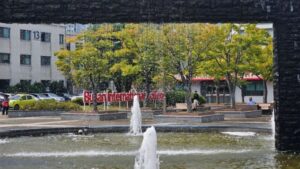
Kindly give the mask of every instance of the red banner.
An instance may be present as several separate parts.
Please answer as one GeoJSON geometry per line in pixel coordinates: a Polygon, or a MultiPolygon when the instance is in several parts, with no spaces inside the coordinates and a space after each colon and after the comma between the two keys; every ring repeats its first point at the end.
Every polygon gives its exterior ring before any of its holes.
{"type": "MultiPolygon", "coordinates": [[[[139,96],[139,100],[142,101],[145,99],[146,95],[147,94],[143,92],[140,92],[136,93],[97,93],[96,98],[97,96],[97,101],[98,103],[109,102],[123,102],[132,101],[134,96],[137,95],[139,96]]],[[[162,101],[164,97],[164,93],[162,92],[151,92],[148,98],[150,99],[148,100],[153,100],[162,101]]],[[[85,103],[89,103],[92,102],[92,93],[88,91],[84,91],[83,94],[83,100],[85,103]]]]}

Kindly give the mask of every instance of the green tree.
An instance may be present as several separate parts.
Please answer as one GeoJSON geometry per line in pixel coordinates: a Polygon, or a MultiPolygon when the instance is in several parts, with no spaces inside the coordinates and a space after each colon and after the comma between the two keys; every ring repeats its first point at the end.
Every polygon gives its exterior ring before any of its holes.
{"type": "Polygon", "coordinates": [[[168,56],[171,57],[169,65],[170,65],[174,68],[174,72],[179,75],[181,81],[184,85],[184,89],[186,93],[187,112],[192,112],[192,103],[191,98],[192,90],[191,92],[192,79],[196,72],[197,65],[201,63],[203,60],[206,52],[210,47],[213,41],[210,30],[213,25],[205,24],[166,24],[163,29],[166,40],[166,47],[168,51],[168,56]]]}
{"type": "Polygon", "coordinates": [[[253,70],[249,64],[251,60],[260,54],[261,45],[265,44],[265,37],[258,34],[258,30],[254,24],[226,24],[214,27],[215,37],[214,47],[208,52],[206,57],[209,62],[207,62],[207,67],[206,72],[213,72],[213,71],[217,72],[225,77],[229,89],[231,101],[231,106],[235,109],[235,91],[236,87],[242,84],[242,78],[245,72],[248,72],[253,70]]]}
{"type": "Polygon", "coordinates": [[[264,89],[263,98],[263,102],[267,104],[267,94],[268,96],[267,82],[273,80],[273,46],[272,42],[273,40],[266,30],[256,28],[254,25],[248,27],[248,31],[252,31],[255,36],[252,36],[252,41],[256,41],[257,43],[248,48],[247,53],[249,56],[247,62],[249,66],[249,71],[250,71],[259,78],[262,77],[263,85],[264,89]]]}
{"type": "Polygon", "coordinates": [[[93,94],[93,110],[97,111],[96,95],[101,87],[101,83],[109,79],[109,72],[108,72],[110,64],[109,65],[109,60],[113,55],[114,47],[115,47],[114,43],[115,41],[113,32],[114,32],[112,25],[103,24],[96,30],[90,30],[83,33],[76,37],[76,43],[82,43],[82,47],[78,48],[74,51],[69,51],[63,50],[56,53],[56,56],[58,56],[58,60],[57,65],[60,70],[67,72],[71,70],[71,75],[73,80],[77,86],[82,88],[91,90],[93,94]],[[72,59],[69,59],[71,63],[69,68],[66,61],[66,57],[70,57],[72,59]]]}

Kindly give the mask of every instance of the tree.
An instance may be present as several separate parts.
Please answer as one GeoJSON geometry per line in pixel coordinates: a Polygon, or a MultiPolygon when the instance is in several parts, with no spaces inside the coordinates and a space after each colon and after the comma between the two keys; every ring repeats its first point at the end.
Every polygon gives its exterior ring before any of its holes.
{"type": "Polygon", "coordinates": [[[76,37],[76,42],[83,43],[82,47],[78,48],[74,51],[70,51],[62,50],[56,53],[59,61],[57,63],[59,69],[63,71],[65,70],[70,71],[71,69],[72,78],[76,85],[83,88],[88,89],[92,91],[93,99],[93,111],[97,111],[97,106],[96,95],[101,87],[101,83],[109,79],[109,73],[106,71],[109,70],[109,59],[112,58],[114,45],[113,30],[112,26],[104,24],[99,27],[96,31],[92,30],[87,31],[80,35],[76,37]],[[67,62],[63,62],[66,60],[66,57],[70,57],[70,67],[66,66],[67,62]]]}
{"type": "Polygon", "coordinates": [[[203,61],[204,56],[206,52],[210,47],[213,41],[210,30],[213,25],[205,24],[165,24],[163,30],[164,34],[166,38],[166,47],[168,51],[168,56],[171,57],[169,65],[173,65],[175,73],[179,74],[181,81],[184,85],[184,89],[186,93],[187,112],[191,112],[192,110],[191,92],[192,79],[194,76],[196,71],[197,65],[203,61]]]}
{"type": "Polygon", "coordinates": [[[268,33],[266,30],[260,29],[255,26],[255,25],[251,25],[247,27],[247,31],[252,33],[253,35],[251,41],[256,41],[255,45],[251,45],[246,52],[248,56],[249,56],[247,61],[249,69],[253,74],[260,78],[262,77],[263,85],[264,89],[263,96],[263,102],[267,104],[267,94],[268,96],[267,82],[273,80],[273,49],[272,38],[268,33]]]}
{"type": "Polygon", "coordinates": [[[126,50],[127,56],[114,65],[111,70],[112,72],[121,71],[123,76],[128,76],[135,77],[135,83],[139,84],[140,88],[144,89],[146,91],[146,95],[144,103],[144,106],[147,106],[148,98],[152,87],[154,83],[153,79],[157,71],[157,62],[158,56],[155,39],[157,32],[156,26],[152,24],[130,24],[125,26],[125,28],[121,31],[120,36],[124,47],[123,50],[126,50]]]}
{"type": "Polygon", "coordinates": [[[261,54],[260,50],[263,44],[266,44],[265,37],[259,34],[258,30],[254,24],[223,24],[225,25],[216,26],[214,32],[215,30],[215,38],[214,47],[208,52],[206,57],[209,61],[207,65],[211,65],[207,71],[214,71],[219,73],[217,74],[222,74],[225,79],[229,89],[231,101],[231,106],[235,109],[235,91],[236,87],[242,85],[242,78],[245,72],[254,71],[248,63],[253,62],[253,58],[255,58],[261,54]]]}

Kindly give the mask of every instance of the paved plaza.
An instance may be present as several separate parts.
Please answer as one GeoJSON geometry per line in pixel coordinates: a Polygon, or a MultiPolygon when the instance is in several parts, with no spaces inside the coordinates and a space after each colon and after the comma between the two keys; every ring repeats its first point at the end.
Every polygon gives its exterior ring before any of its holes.
{"type": "MultiPolygon", "coordinates": [[[[130,121],[128,119],[124,120],[99,121],[74,120],[63,120],[59,117],[38,117],[16,118],[7,118],[7,116],[0,116],[0,132],[3,132],[11,130],[35,129],[54,128],[90,127],[114,126],[124,126],[129,125],[130,121]]],[[[206,123],[180,123],[176,122],[172,123],[157,123],[152,120],[144,120],[143,123],[144,125],[165,126],[173,126],[171,125],[182,126],[187,125],[208,127],[217,126],[221,127],[222,126],[226,127],[239,128],[253,128],[271,130],[270,116],[261,116],[263,117],[255,118],[233,119],[225,119],[225,121],[206,123]]]]}

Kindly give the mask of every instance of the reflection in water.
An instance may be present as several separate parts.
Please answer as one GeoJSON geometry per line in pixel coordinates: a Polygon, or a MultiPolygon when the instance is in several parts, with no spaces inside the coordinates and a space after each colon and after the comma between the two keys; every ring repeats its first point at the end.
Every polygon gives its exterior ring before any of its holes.
{"type": "MultiPolygon", "coordinates": [[[[80,168],[89,169],[93,168],[106,169],[132,169],[134,165],[135,155],[137,154],[143,138],[128,136],[124,134],[108,134],[103,133],[85,136],[69,135],[54,135],[42,137],[23,137],[6,139],[4,144],[0,144],[0,169],[25,169],[40,168],[36,166],[43,166],[42,169],[59,169],[63,168],[82,169],[80,168]]],[[[160,158],[160,169],[259,169],[299,169],[300,156],[296,154],[291,154],[277,153],[274,148],[274,140],[270,139],[272,134],[257,133],[253,136],[247,137],[227,135],[215,132],[209,133],[157,133],[157,153],[160,158]]]]}

